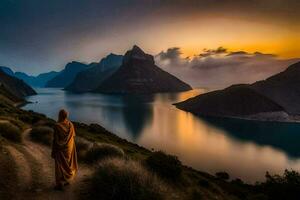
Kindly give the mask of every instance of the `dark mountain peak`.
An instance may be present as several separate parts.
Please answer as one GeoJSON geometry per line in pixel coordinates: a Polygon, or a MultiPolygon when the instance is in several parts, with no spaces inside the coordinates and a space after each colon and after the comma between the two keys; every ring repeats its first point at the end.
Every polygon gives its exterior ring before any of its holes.
{"type": "Polygon", "coordinates": [[[0,66],[0,70],[9,75],[13,76],[14,72],[8,67],[2,66],[0,66]]]}
{"type": "Polygon", "coordinates": [[[89,68],[89,65],[80,62],[74,61],[72,61],[66,65],[64,69],[46,83],[45,87],[61,87],[63,88],[70,84],[75,78],[77,75],[79,73],[89,68]]]}
{"type": "Polygon", "coordinates": [[[105,57],[107,58],[116,57],[120,56],[122,55],[113,54],[115,53],[111,53],[105,57]]]}
{"type": "Polygon", "coordinates": [[[67,64],[65,68],[65,70],[71,70],[75,68],[80,68],[88,66],[87,65],[77,61],[73,61],[68,63],[67,64]]]}
{"type": "Polygon", "coordinates": [[[298,62],[297,62],[289,66],[286,71],[299,71],[300,73],[300,61],[298,62]]]}
{"type": "Polygon", "coordinates": [[[121,58],[123,58],[123,56],[122,55],[118,55],[113,53],[111,53],[105,57],[101,59],[100,63],[104,61],[109,61],[121,58]]]}
{"type": "Polygon", "coordinates": [[[132,49],[127,51],[123,59],[122,65],[109,77],[102,82],[99,87],[94,90],[95,92],[114,93],[123,93],[121,94],[130,93],[147,93],[172,92],[176,92],[189,90],[192,88],[187,84],[156,66],[154,61],[154,57],[144,52],[142,49],[135,45],[132,49]]]}
{"type": "Polygon", "coordinates": [[[140,46],[134,45],[132,49],[132,51],[141,52],[145,53],[144,52],[140,47],[138,47],[140,46]]]}
{"type": "Polygon", "coordinates": [[[126,53],[123,60],[123,64],[126,64],[131,61],[136,60],[134,61],[148,62],[152,64],[154,64],[154,57],[151,55],[145,53],[141,48],[136,45],[134,45],[132,49],[126,52],[126,53]]]}
{"type": "Polygon", "coordinates": [[[81,72],[76,76],[72,83],[65,88],[67,90],[75,92],[86,92],[91,91],[97,88],[101,83],[104,80],[110,76],[121,66],[123,58],[123,56],[112,53],[101,59],[102,60],[98,63],[92,63],[90,64],[88,69],[81,72]],[[90,80],[88,81],[85,80],[90,80]]]}

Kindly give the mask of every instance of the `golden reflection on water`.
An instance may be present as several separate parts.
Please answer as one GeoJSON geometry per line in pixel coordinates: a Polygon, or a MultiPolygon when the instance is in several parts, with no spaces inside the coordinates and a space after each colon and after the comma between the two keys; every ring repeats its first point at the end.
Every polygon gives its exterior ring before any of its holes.
{"type": "Polygon", "coordinates": [[[256,144],[252,142],[244,142],[231,137],[223,130],[216,128],[204,121],[187,112],[177,110],[174,106],[171,111],[166,112],[166,106],[153,106],[153,122],[144,128],[143,132],[137,140],[139,144],[157,150],[163,150],[171,154],[177,155],[184,164],[191,166],[197,169],[214,173],[218,171],[228,171],[232,177],[238,177],[253,183],[258,180],[262,180],[267,170],[278,173],[282,173],[285,168],[300,170],[300,159],[290,160],[285,153],[270,146],[256,144]],[[174,125],[170,128],[170,124],[174,125]]]}

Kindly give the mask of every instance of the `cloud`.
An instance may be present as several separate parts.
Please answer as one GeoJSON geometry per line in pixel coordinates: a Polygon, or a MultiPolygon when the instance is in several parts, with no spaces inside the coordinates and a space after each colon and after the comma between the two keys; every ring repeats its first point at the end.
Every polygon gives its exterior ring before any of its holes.
{"type": "Polygon", "coordinates": [[[199,55],[201,57],[206,57],[216,55],[227,53],[227,49],[223,48],[224,47],[220,47],[216,49],[204,49],[202,54],[201,52],[199,55]]]}
{"type": "Polygon", "coordinates": [[[174,47],[161,52],[155,58],[158,65],[167,71],[175,75],[196,87],[203,87],[222,88],[233,84],[244,83],[250,83],[264,79],[283,70],[291,64],[300,60],[300,59],[281,59],[277,56],[272,54],[267,54],[259,52],[249,53],[250,52],[241,51],[229,52],[226,48],[220,47],[216,49],[204,49],[202,53],[192,58],[181,58],[182,53],[179,47],[174,47]]]}
{"type": "Polygon", "coordinates": [[[161,60],[165,60],[169,59],[171,60],[179,58],[180,55],[182,54],[179,47],[175,47],[167,49],[167,51],[165,52],[163,51],[157,55],[159,56],[161,60]]]}

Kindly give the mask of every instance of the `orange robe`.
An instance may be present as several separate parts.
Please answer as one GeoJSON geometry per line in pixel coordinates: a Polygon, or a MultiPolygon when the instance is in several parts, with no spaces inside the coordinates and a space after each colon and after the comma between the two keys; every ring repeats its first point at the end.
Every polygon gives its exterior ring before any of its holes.
{"type": "Polygon", "coordinates": [[[52,156],[55,160],[55,169],[56,183],[57,185],[62,184],[69,183],[70,180],[76,175],[78,168],[77,160],[77,156],[75,144],[75,131],[74,126],[70,121],[66,120],[65,121],[57,123],[55,126],[54,130],[54,134],[52,150],[52,156]]]}

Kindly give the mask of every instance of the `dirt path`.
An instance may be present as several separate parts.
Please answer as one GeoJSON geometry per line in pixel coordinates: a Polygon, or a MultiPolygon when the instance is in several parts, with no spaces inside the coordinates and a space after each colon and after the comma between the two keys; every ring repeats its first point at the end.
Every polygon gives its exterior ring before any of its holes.
{"type": "Polygon", "coordinates": [[[13,185],[13,190],[16,192],[11,192],[14,199],[18,199],[53,200],[60,199],[67,200],[76,199],[76,191],[82,183],[85,177],[89,176],[91,174],[92,170],[86,166],[79,165],[79,170],[77,176],[71,185],[66,187],[64,191],[54,191],[54,183],[55,179],[54,174],[54,162],[51,157],[51,152],[49,147],[30,141],[29,135],[30,129],[27,129],[24,133],[24,141],[22,145],[12,144],[6,144],[2,147],[4,152],[10,159],[14,164],[14,180],[10,180],[9,185],[13,185]]]}

